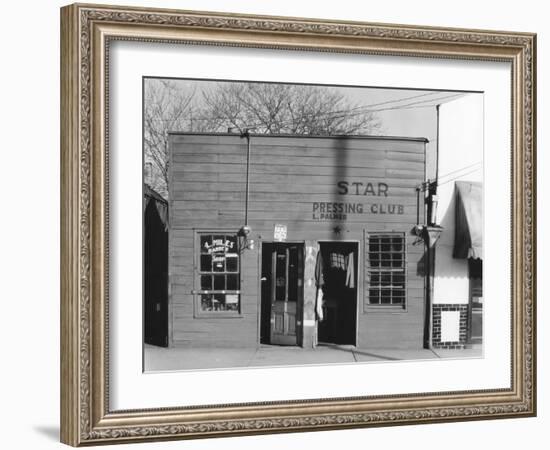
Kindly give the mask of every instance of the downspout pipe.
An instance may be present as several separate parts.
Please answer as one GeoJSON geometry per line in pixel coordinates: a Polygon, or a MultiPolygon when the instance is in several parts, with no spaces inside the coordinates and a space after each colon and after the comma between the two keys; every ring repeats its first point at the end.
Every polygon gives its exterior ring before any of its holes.
{"type": "Polygon", "coordinates": [[[245,227],[248,227],[249,198],[250,184],[250,170],[251,148],[251,138],[250,134],[249,129],[245,129],[240,136],[246,138],[247,142],[247,147],[246,170],[246,180],[245,203],[245,227]]]}
{"type": "MultiPolygon", "coordinates": [[[[429,324],[428,337],[428,347],[433,353],[433,298],[434,288],[435,266],[435,244],[439,238],[439,234],[433,239],[427,226],[425,240],[426,244],[427,266],[427,294],[428,312],[429,316],[428,320],[429,324]]],[[[439,179],[439,167],[440,145],[440,104],[436,104],[436,146],[435,181],[428,186],[430,196],[437,195],[437,190],[439,179]]],[[[428,221],[431,221],[433,212],[431,210],[433,206],[430,201],[430,208],[428,221]]],[[[434,222],[437,220],[434,216],[434,222]]],[[[440,227],[439,233],[442,231],[440,227]]]]}
{"type": "Polygon", "coordinates": [[[427,319],[428,326],[427,333],[427,347],[433,351],[432,338],[433,340],[433,295],[434,275],[435,251],[435,246],[443,230],[443,227],[436,225],[423,226],[421,233],[425,244],[426,252],[426,312],[428,315],[427,319]]]}
{"type": "Polygon", "coordinates": [[[428,346],[429,350],[433,352],[433,283],[432,266],[434,259],[432,256],[432,249],[430,245],[430,237],[425,237],[426,244],[427,266],[428,270],[427,277],[427,302],[429,306],[429,319],[428,342],[428,346]]]}
{"type": "Polygon", "coordinates": [[[437,189],[439,178],[439,166],[440,144],[440,104],[437,104],[436,107],[436,155],[435,178],[435,190],[434,194],[437,194],[437,189]]]}

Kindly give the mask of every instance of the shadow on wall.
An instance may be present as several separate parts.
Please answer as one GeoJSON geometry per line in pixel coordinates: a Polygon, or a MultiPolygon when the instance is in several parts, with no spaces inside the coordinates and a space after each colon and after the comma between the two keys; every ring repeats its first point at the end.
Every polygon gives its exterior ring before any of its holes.
{"type": "Polygon", "coordinates": [[[444,228],[439,241],[436,245],[435,267],[437,268],[436,273],[437,278],[462,278],[464,274],[460,270],[457,272],[457,266],[461,267],[466,261],[461,259],[453,258],[453,252],[455,239],[456,203],[456,187],[453,182],[452,196],[446,211],[441,220],[440,225],[444,228]],[[439,264],[438,262],[439,255],[439,264]]]}
{"type": "Polygon", "coordinates": [[[417,264],[416,276],[420,276],[425,277],[427,272],[426,273],[427,267],[427,253],[425,249],[425,245],[424,243],[420,243],[416,245],[422,245],[424,248],[424,252],[422,256],[419,260],[417,264]]]}
{"type": "MultiPolygon", "coordinates": [[[[335,141],[334,148],[336,155],[336,164],[334,167],[334,185],[335,187],[339,181],[347,180],[348,172],[348,138],[342,137],[335,141]]],[[[332,220],[332,239],[340,239],[345,238],[345,220],[342,220],[342,216],[336,216],[338,217],[332,220]]],[[[343,201],[336,189],[333,190],[332,201],[335,203],[343,201]]]]}
{"type": "Polygon", "coordinates": [[[60,430],[58,426],[56,426],[37,425],[33,427],[36,432],[41,434],[49,440],[59,442],[60,436],[60,430]]]}

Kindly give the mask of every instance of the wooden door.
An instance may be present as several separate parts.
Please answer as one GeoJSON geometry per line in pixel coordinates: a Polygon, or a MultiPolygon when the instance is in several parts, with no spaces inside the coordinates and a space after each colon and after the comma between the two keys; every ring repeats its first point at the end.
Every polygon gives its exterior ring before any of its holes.
{"type": "Polygon", "coordinates": [[[299,339],[298,317],[301,312],[301,305],[303,298],[303,244],[284,244],[273,244],[271,259],[271,318],[270,343],[277,345],[298,345],[299,339]]]}

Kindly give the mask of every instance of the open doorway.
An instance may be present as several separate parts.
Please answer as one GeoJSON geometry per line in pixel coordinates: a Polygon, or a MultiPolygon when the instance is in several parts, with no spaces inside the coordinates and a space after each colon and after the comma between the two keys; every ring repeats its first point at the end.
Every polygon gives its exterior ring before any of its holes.
{"type": "Polygon", "coordinates": [[[166,202],[148,188],[146,195],[147,202],[144,213],[144,265],[143,269],[144,279],[144,293],[143,297],[144,313],[144,343],[164,347],[168,347],[168,233],[166,229],[166,216],[159,213],[166,202]]]}
{"type": "Polygon", "coordinates": [[[300,243],[262,243],[261,308],[260,342],[264,344],[281,345],[301,345],[301,317],[303,313],[303,287],[304,245],[300,243]]]}
{"type": "Polygon", "coordinates": [[[482,259],[477,259],[469,258],[468,261],[469,283],[470,287],[469,304],[469,316],[468,339],[468,344],[481,344],[483,333],[482,334],[483,325],[482,321],[483,315],[483,294],[482,271],[482,259]]]}
{"type": "Polygon", "coordinates": [[[320,242],[320,251],[322,262],[322,269],[323,280],[322,284],[323,296],[323,318],[318,324],[318,342],[345,345],[356,345],[357,301],[357,288],[358,242],[344,242],[332,241],[330,242],[320,242]]]}

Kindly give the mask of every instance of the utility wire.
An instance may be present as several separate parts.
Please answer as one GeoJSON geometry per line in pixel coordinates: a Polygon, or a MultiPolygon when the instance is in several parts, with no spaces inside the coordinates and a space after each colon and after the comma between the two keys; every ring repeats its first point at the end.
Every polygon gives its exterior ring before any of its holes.
{"type": "Polygon", "coordinates": [[[454,170],[450,172],[445,173],[445,174],[440,176],[439,179],[440,180],[447,177],[448,176],[462,171],[470,168],[474,166],[480,165],[483,163],[479,162],[476,162],[476,163],[466,166],[463,167],[459,169],[454,170]]]}
{"type": "Polygon", "coordinates": [[[476,168],[465,173],[458,175],[455,177],[445,181],[442,183],[438,183],[438,187],[449,183],[457,180],[461,177],[474,173],[481,169],[482,168],[476,168]]]}
{"type": "MultiPolygon", "coordinates": [[[[355,117],[355,116],[367,113],[406,109],[414,109],[414,107],[431,107],[432,105],[417,106],[426,103],[430,103],[451,98],[457,98],[463,95],[462,93],[436,98],[421,100],[403,105],[398,105],[393,107],[373,109],[373,107],[394,103],[398,103],[409,99],[438,94],[436,93],[428,93],[420,95],[391,100],[383,102],[352,108],[345,110],[340,110],[323,113],[318,113],[314,112],[302,115],[302,117],[308,117],[315,116],[318,118],[327,120],[332,119],[355,117]]],[[[214,116],[212,117],[204,117],[182,118],[181,120],[205,121],[218,120],[228,120],[228,118],[223,116],[214,116]]],[[[297,122],[289,120],[277,123],[279,127],[287,125],[291,125],[297,122]]],[[[261,127],[266,125],[260,124],[245,124],[243,128],[261,127]]],[[[167,119],[157,118],[151,120],[168,122],[173,120],[167,119]]]]}

